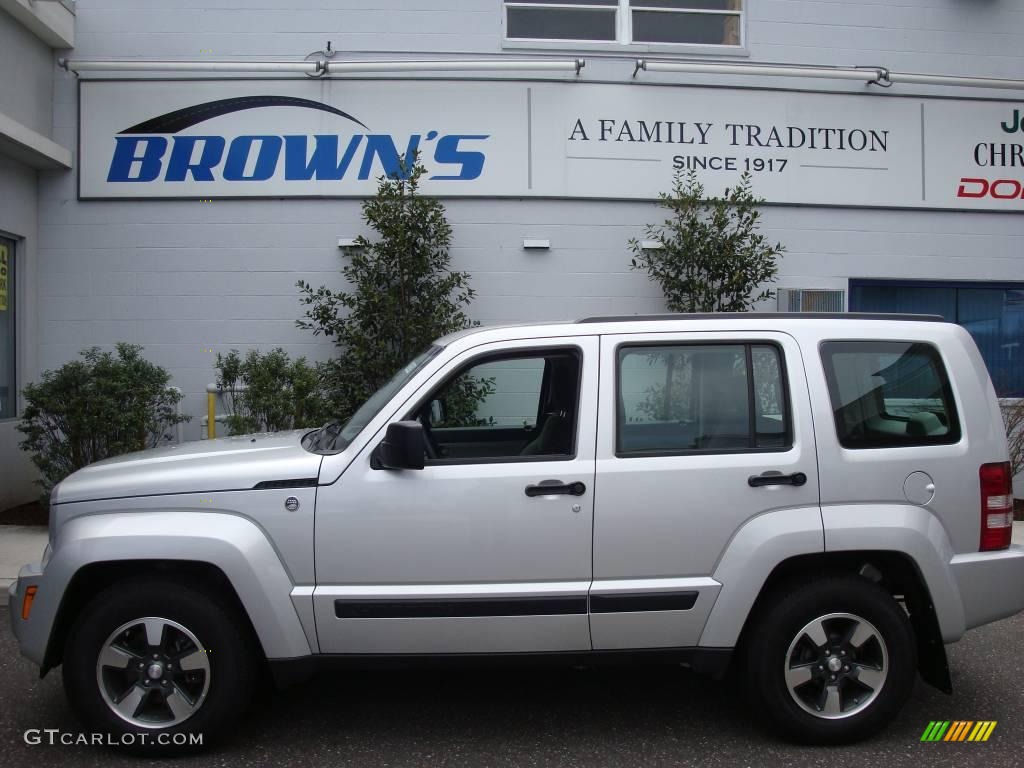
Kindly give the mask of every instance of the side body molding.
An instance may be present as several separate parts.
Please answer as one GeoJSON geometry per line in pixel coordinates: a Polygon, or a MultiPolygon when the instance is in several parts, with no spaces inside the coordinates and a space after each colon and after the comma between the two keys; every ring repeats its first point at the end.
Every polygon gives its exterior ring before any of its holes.
{"type": "Polygon", "coordinates": [[[735,648],[745,622],[766,580],[777,565],[789,557],[824,552],[824,542],[821,513],[818,507],[778,509],[756,516],[743,525],[733,538],[715,568],[713,578],[722,584],[721,591],[702,632],[699,646],[735,648]]]}
{"type": "Polygon", "coordinates": [[[42,662],[62,597],[75,574],[83,567],[98,563],[129,560],[183,560],[207,563],[219,568],[231,582],[257,633],[268,658],[291,658],[310,655],[311,648],[291,598],[293,583],[273,546],[257,525],[238,515],[216,513],[162,511],[87,515],[71,519],[60,529],[58,545],[43,574],[31,621],[26,623],[26,636],[21,644],[26,655],[38,664],[42,662]]]}
{"type": "Polygon", "coordinates": [[[955,554],[947,534],[940,521],[927,508],[908,505],[890,504],[868,505],[827,505],[821,509],[825,532],[826,551],[877,550],[896,551],[907,555],[913,560],[929,591],[944,644],[958,640],[967,629],[962,598],[950,564],[955,554]]]}

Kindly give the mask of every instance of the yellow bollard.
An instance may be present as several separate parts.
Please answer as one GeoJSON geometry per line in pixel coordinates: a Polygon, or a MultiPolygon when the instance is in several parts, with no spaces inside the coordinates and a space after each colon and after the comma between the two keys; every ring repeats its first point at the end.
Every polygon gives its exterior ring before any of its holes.
{"type": "Polygon", "coordinates": [[[216,439],[216,394],[212,392],[208,392],[208,401],[207,408],[208,412],[207,416],[208,420],[207,425],[207,439],[216,439]]]}

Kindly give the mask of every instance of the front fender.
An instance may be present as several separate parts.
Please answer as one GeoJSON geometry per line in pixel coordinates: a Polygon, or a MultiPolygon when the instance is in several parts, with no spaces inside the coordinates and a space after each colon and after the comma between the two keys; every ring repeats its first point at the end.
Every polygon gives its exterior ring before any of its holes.
{"type": "Polygon", "coordinates": [[[701,646],[732,648],[736,645],[745,622],[765,582],[778,564],[791,557],[824,552],[824,542],[821,512],[818,507],[785,509],[762,514],[748,521],[733,537],[716,567],[712,577],[723,585],[717,600],[706,623],[699,642],[701,646]]]}
{"type": "Polygon", "coordinates": [[[250,619],[268,658],[289,658],[310,655],[311,649],[291,599],[292,582],[276,551],[258,526],[241,516],[206,512],[161,512],[96,514],[70,519],[60,530],[58,546],[43,572],[29,578],[39,586],[30,619],[22,624],[18,633],[24,655],[42,665],[63,597],[76,573],[84,567],[100,563],[132,560],[183,560],[207,563],[220,569],[230,581],[250,619]]]}

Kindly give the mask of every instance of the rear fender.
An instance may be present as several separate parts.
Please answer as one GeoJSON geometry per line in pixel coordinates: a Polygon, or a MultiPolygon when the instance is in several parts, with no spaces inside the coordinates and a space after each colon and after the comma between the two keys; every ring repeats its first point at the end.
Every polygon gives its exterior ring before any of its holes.
{"type": "Polygon", "coordinates": [[[791,557],[824,552],[824,544],[821,513],[817,507],[784,509],[762,514],[748,521],[734,536],[715,568],[713,578],[723,586],[702,632],[699,645],[713,647],[735,647],[747,618],[769,576],[778,564],[791,557]]]}

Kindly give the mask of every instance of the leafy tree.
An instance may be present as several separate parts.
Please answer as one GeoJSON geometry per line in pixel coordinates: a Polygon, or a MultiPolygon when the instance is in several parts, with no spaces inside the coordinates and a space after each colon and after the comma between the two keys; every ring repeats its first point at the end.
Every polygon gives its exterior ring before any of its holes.
{"type": "Polygon", "coordinates": [[[166,370],[141,357],[142,347],[119,342],[115,354],[95,347],[80,352],[82,359],[68,362],[56,370],[44,372],[40,382],[27,385],[22,392],[27,404],[18,429],[26,436],[19,446],[32,454],[31,460],[40,471],[44,495],[48,495],[54,486],[74,471],[101,459],[158,445],[171,437],[171,428],[190,417],[175,413],[182,394],[168,385],[170,377],[166,370]]]}
{"type": "Polygon", "coordinates": [[[234,434],[281,431],[319,425],[325,420],[327,411],[321,371],[301,357],[293,361],[283,349],[277,348],[264,354],[252,349],[243,359],[237,350],[233,350],[227,355],[218,354],[216,359],[217,381],[230,414],[226,422],[229,430],[234,434]]]}
{"type": "Polygon", "coordinates": [[[1001,409],[1007,434],[1011,471],[1013,476],[1024,473],[1024,401],[1019,400],[1003,401],[1001,409]]]}
{"type": "Polygon", "coordinates": [[[341,271],[350,287],[339,292],[324,286],[315,289],[304,281],[297,282],[306,316],[296,324],[334,341],[340,356],[321,365],[333,417],[343,421],[400,368],[440,336],[475,325],[464,311],[474,296],[467,273],[450,270],[451,229],[440,201],[419,194],[420,182],[426,170],[414,157],[410,163],[404,157],[396,174],[380,178],[376,195],[362,204],[363,220],[380,235],[374,242],[360,236],[341,271]]]}
{"type": "Polygon", "coordinates": [[[495,425],[494,417],[481,417],[478,413],[478,406],[496,391],[495,378],[474,376],[471,372],[467,372],[454,379],[439,396],[437,401],[441,407],[436,421],[432,413],[431,427],[454,427],[461,428],[495,425]]]}
{"type": "Polygon", "coordinates": [[[772,245],[757,231],[760,218],[758,207],[763,201],[752,194],[750,173],[744,173],[735,187],[727,188],[722,198],[705,198],[705,188],[698,180],[695,171],[684,172],[681,168],[673,178],[672,193],[661,193],[659,206],[669,211],[669,217],[660,224],[646,226],[644,238],[661,243],[661,248],[646,250],[636,238],[629,241],[633,255],[631,262],[633,269],[645,271],[662,286],[670,312],[728,312],[749,310],[759,301],[772,298],[775,293],[764,285],[774,281],[778,270],[776,261],[785,251],[781,244],[772,245]]]}

